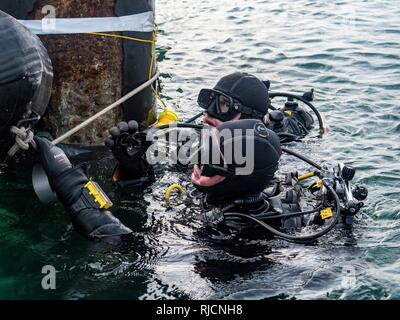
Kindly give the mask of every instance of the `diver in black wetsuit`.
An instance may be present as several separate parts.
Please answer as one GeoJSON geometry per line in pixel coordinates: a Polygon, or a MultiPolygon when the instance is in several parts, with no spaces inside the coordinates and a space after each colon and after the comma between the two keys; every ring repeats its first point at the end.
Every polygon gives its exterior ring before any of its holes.
{"type": "MultiPolygon", "coordinates": [[[[274,178],[281,153],[281,132],[294,136],[304,135],[313,123],[312,117],[302,109],[295,107],[290,100],[285,106],[289,111],[270,110],[268,86],[252,75],[241,73],[235,73],[222,78],[213,89],[202,89],[198,98],[199,105],[206,110],[203,122],[216,130],[233,132],[238,130],[243,133],[231,141],[243,146],[249,145],[247,129],[252,132],[254,151],[251,155],[254,168],[247,174],[237,174],[236,170],[241,168],[242,164],[233,162],[226,162],[222,155],[217,163],[201,162],[195,166],[191,177],[193,183],[205,196],[202,202],[206,218],[212,225],[218,225],[220,221],[250,220],[266,229],[271,233],[291,241],[306,242],[316,240],[313,236],[303,237],[289,236],[285,233],[300,230],[304,223],[317,223],[324,225],[326,220],[332,217],[332,221],[318,236],[327,232],[339,221],[340,201],[333,188],[338,188],[335,184],[338,177],[334,169],[330,170],[330,185],[319,184],[314,190],[322,205],[336,208],[333,214],[330,207],[324,208],[314,207],[306,213],[302,212],[299,202],[303,192],[294,174],[283,182],[274,178]],[[320,209],[327,209],[323,219],[319,217],[320,209]],[[306,128],[303,132],[296,132],[296,128],[306,128]],[[283,185],[290,188],[285,191],[283,185]],[[312,216],[305,220],[306,215],[312,216]]],[[[67,210],[76,229],[85,237],[96,240],[118,241],[131,234],[131,230],[125,226],[108,211],[107,201],[102,196],[101,189],[92,184],[80,168],[73,168],[64,152],[44,138],[36,137],[36,141],[40,151],[43,166],[48,175],[51,186],[67,210]],[[93,198],[93,194],[98,194],[100,199],[93,198]]],[[[113,174],[113,180],[123,187],[128,186],[142,187],[154,181],[153,168],[146,159],[146,152],[153,142],[145,132],[140,132],[137,121],[123,122],[109,130],[111,135],[104,143],[110,148],[118,162],[113,174]]],[[[226,143],[217,137],[219,152],[223,155],[226,143]]],[[[358,212],[360,203],[355,202],[351,204],[353,211],[358,212]]],[[[320,167],[319,175],[324,175],[320,167]]],[[[241,223],[234,223],[235,228],[241,223]]]]}
{"type": "MultiPolygon", "coordinates": [[[[339,222],[341,202],[334,188],[337,178],[328,170],[329,175],[323,179],[323,169],[318,173],[323,180],[305,189],[300,186],[298,177],[294,174],[286,176],[285,181],[274,178],[282,151],[278,136],[258,120],[247,119],[226,122],[211,130],[212,134],[200,144],[197,154],[203,154],[201,150],[212,150],[195,165],[191,178],[194,186],[204,195],[203,204],[206,221],[212,227],[233,229],[237,230],[244,221],[252,222],[266,229],[271,234],[289,240],[303,243],[313,241],[330,231],[339,222]],[[310,190],[316,202],[309,211],[302,212],[300,204],[301,198],[306,190],[310,190]],[[309,224],[321,225],[321,230],[312,235],[298,236],[290,234],[309,224]],[[232,156],[232,151],[240,150],[242,157],[232,156]],[[217,153],[217,158],[209,158],[217,153]]],[[[93,195],[102,192],[99,188],[92,190],[92,195],[88,191],[87,184],[91,183],[80,167],[73,168],[64,152],[44,138],[36,137],[43,165],[48,175],[51,186],[69,214],[76,230],[82,235],[93,240],[111,242],[119,242],[125,239],[129,239],[132,232],[117,219],[93,195]]],[[[114,147],[113,151],[124,166],[134,168],[137,164],[137,159],[142,159],[146,150],[143,133],[139,132],[136,122],[120,125],[119,135],[113,135],[114,147]]]]}
{"type": "MultiPolygon", "coordinates": [[[[205,109],[203,123],[212,127],[217,127],[227,121],[247,119],[259,119],[271,130],[277,133],[281,140],[285,142],[305,136],[311,128],[314,122],[313,117],[294,101],[288,101],[282,110],[277,110],[271,106],[269,95],[269,82],[263,82],[253,75],[246,73],[236,72],[223,77],[218,82],[213,89],[202,89],[197,97],[199,106],[205,109]]],[[[153,168],[147,162],[144,156],[145,151],[151,143],[143,139],[139,141],[143,149],[137,148],[128,156],[124,149],[120,145],[126,133],[138,130],[138,125],[134,120],[128,123],[122,122],[116,127],[110,129],[111,136],[104,142],[113,152],[115,157],[119,162],[113,174],[113,180],[123,187],[130,186],[142,187],[154,181],[153,168]]]]}
{"type": "MultiPolygon", "coordinates": [[[[201,190],[203,189],[207,195],[207,203],[217,205],[214,198],[216,194],[222,202],[234,199],[239,196],[252,197],[256,193],[260,193],[269,183],[278,167],[279,158],[281,153],[279,139],[274,133],[266,128],[259,120],[243,120],[241,121],[231,121],[223,124],[217,129],[227,131],[231,133],[236,129],[242,130],[243,134],[233,138],[244,148],[246,144],[254,143],[253,156],[255,156],[254,167],[251,172],[244,175],[237,176],[235,170],[237,164],[227,165],[218,160],[216,164],[211,164],[200,167],[196,165],[192,177],[193,184],[201,190]],[[256,134],[251,140],[247,140],[245,129],[250,130],[256,134]]],[[[52,188],[68,213],[75,228],[81,235],[93,240],[104,240],[108,242],[118,241],[130,234],[131,230],[125,226],[107,210],[99,206],[86,192],[86,186],[89,180],[80,167],[73,167],[64,152],[45,138],[35,137],[40,153],[42,164],[47,174],[52,188]]],[[[118,160],[124,164],[124,168],[134,168],[138,164],[137,159],[142,159],[144,152],[143,141],[137,141],[138,128],[136,122],[132,122],[126,127],[127,131],[121,130],[118,136],[115,136],[116,142],[123,136],[129,136],[134,144],[140,152],[128,155],[128,153],[122,154],[123,147],[119,147],[117,154],[118,160]]],[[[224,146],[221,146],[220,152],[224,152],[224,146]]]]}
{"type": "MultiPolygon", "coordinates": [[[[250,74],[237,72],[222,77],[218,82],[213,89],[202,89],[199,94],[198,99],[198,103],[202,108],[206,110],[203,122],[211,126],[215,127],[226,121],[244,119],[258,119],[263,121],[267,127],[278,134],[285,134],[286,141],[289,134],[293,137],[291,140],[305,136],[311,128],[314,122],[313,117],[295,102],[292,96],[289,98],[284,107],[280,110],[275,109],[271,104],[269,92],[270,85],[269,81],[262,81],[250,74]]],[[[312,101],[312,96],[307,98],[312,101]]]]}

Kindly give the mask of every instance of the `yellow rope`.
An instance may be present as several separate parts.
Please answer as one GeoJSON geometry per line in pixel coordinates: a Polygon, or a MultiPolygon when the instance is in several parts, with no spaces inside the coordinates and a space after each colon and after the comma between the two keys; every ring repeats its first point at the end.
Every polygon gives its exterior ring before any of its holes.
{"type": "MultiPolygon", "coordinates": [[[[119,38],[134,41],[145,43],[150,43],[151,45],[151,61],[149,71],[149,81],[152,77],[152,75],[153,67],[155,63],[155,49],[156,33],[154,30],[152,33],[152,39],[150,40],[142,39],[114,34],[112,34],[93,32],[89,33],[89,34],[108,37],[119,38]]],[[[167,109],[167,106],[153,86],[153,84],[151,84],[151,88],[156,97],[160,102],[164,108],[164,110],[167,109]]]]}
{"type": "Polygon", "coordinates": [[[94,35],[110,37],[117,38],[125,39],[139,42],[148,43],[152,43],[153,40],[149,40],[136,38],[125,36],[114,34],[101,33],[93,32],[92,32],[88,34],[90,34],[94,35]]]}
{"type": "Polygon", "coordinates": [[[152,32],[151,49],[151,60],[149,72],[149,77],[151,77],[153,66],[155,62],[155,32],[152,32]]]}
{"type": "MultiPolygon", "coordinates": [[[[153,66],[155,63],[155,50],[156,34],[154,31],[152,34],[152,42],[151,53],[152,57],[151,58],[151,62],[149,72],[149,79],[151,78],[153,66]]],[[[167,106],[161,98],[158,93],[154,88],[152,84],[151,86],[152,90],[158,100],[160,101],[164,108],[164,110],[167,109],[167,106]]]]}

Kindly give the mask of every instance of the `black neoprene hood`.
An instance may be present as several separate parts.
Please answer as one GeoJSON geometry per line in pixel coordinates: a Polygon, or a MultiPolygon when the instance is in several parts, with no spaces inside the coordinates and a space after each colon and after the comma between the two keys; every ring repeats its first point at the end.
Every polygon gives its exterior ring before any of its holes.
{"type": "MultiPolygon", "coordinates": [[[[219,149],[226,159],[228,152],[236,148],[232,144],[241,145],[242,155],[249,161],[253,161],[253,170],[250,174],[242,175],[234,174],[225,178],[222,182],[210,187],[206,187],[195,185],[194,186],[206,195],[215,203],[219,203],[230,200],[235,199],[239,197],[261,193],[271,181],[278,168],[278,163],[282,152],[281,149],[279,138],[274,132],[266,128],[260,120],[250,119],[245,120],[239,120],[229,121],[222,124],[217,128],[221,135],[224,130],[230,131],[233,138],[226,139],[223,135],[219,137],[219,149]],[[253,154],[246,154],[246,149],[245,144],[253,142],[254,148],[249,151],[253,154]],[[247,135],[249,131],[252,132],[252,136],[247,135]]],[[[235,172],[235,169],[243,167],[233,159],[233,163],[226,165],[230,172],[235,172]]],[[[207,167],[207,164],[202,165],[207,167]]]]}
{"type": "Polygon", "coordinates": [[[259,112],[264,115],[268,112],[269,99],[268,90],[264,83],[254,76],[250,74],[246,73],[236,72],[223,77],[219,80],[214,89],[222,92],[230,96],[235,99],[239,100],[243,105],[251,108],[259,112]]]}

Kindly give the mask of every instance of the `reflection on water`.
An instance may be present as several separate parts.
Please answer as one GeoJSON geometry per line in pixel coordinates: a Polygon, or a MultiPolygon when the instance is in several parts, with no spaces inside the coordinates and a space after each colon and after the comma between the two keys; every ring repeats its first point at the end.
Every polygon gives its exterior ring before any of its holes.
{"type": "MultiPolygon", "coordinates": [[[[320,240],[318,245],[297,245],[275,240],[239,240],[234,244],[214,244],[201,234],[201,218],[197,205],[187,206],[195,200],[182,197],[174,208],[168,208],[164,201],[163,191],[169,184],[179,181],[186,189],[191,188],[187,175],[167,165],[157,167],[157,182],[142,192],[126,191],[122,193],[107,183],[113,164],[107,157],[101,164],[90,169],[100,175],[100,181],[116,204],[114,213],[135,231],[134,240],[131,244],[117,249],[84,241],[73,231],[61,206],[50,208],[40,205],[31,191],[29,170],[21,170],[17,166],[0,174],[0,298],[138,298],[142,299],[183,298],[187,299],[210,298],[241,299],[288,298],[375,299],[400,298],[398,283],[400,260],[399,204],[400,168],[397,160],[400,156],[400,118],[398,102],[400,83],[399,7],[395,1],[320,1],[302,0],[294,2],[257,0],[185,1],[158,0],[157,5],[157,20],[159,27],[158,56],[167,104],[173,104],[185,119],[200,111],[196,104],[197,94],[201,88],[213,86],[220,76],[238,70],[249,72],[271,82],[273,90],[300,92],[315,88],[317,107],[324,112],[332,131],[321,139],[314,136],[292,146],[318,160],[344,161],[358,168],[356,180],[369,186],[370,194],[363,212],[363,220],[354,230],[355,243],[348,242],[339,229],[320,240]],[[51,263],[58,271],[56,292],[41,291],[41,267],[51,263]]],[[[286,156],[282,161],[282,169],[302,168],[303,165],[286,156]]]]}

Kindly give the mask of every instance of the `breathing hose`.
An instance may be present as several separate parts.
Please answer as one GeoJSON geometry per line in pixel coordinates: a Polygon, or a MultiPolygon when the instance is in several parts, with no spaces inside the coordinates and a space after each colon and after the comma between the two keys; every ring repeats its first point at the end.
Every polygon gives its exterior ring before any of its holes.
{"type": "MultiPolygon", "coordinates": [[[[174,127],[181,128],[189,128],[196,129],[200,130],[204,128],[204,125],[200,125],[188,123],[174,123],[173,125],[169,124],[163,125],[152,129],[162,130],[165,129],[169,129],[174,127]]],[[[152,128],[144,130],[144,131],[151,130],[151,129],[152,128]]]]}
{"type": "Polygon", "coordinates": [[[224,214],[226,217],[233,216],[249,219],[263,227],[271,233],[279,238],[286,240],[290,242],[299,243],[308,243],[313,242],[319,238],[326,234],[334,228],[338,222],[340,217],[340,201],[338,196],[332,187],[323,180],[324,185],[330,192],[334,198],[336,210],[331,223],[327,227],[320,231],[316,233],[309,235],[300,236],[290,235],[280,231],[276,229],[264,222],[250,215],[241,213],[233,212],[226,213],[224,214]]]}
{"type": "Polygon", "coordinates": [[[283,147],[281,147],[282,151],[284,151],[284,152],[294,156],[304,161],[314,167],[318,169],[318,170],[322,170],[323,169],[321,165],[318,164],[312,160],[290,149],[283,147]]]}
{"type": "Polygon", "coordinates": [[[284,214],[269,216],[268,216],[262,219],[271,220],[271,219],[286,218],[295,217],[313,213],[318,212],[323,209],[323,206],[320,206],[316,208],[311,210],[305,211],[295,212],[284,214]]]}
{"type": "Polygon", "coordinates": [[[202,112],[185,121],[185,123],[190,123],[196,120],[201,117],[204,113],[205,112],[202,112]]]}
{"type": "Polygon", "coordinates": [[[294,134],[290,133],[282,132],[278,132],[277,134],[281,141],[281,142],[285,142],[285,139],[289,139],[289,141],[295,141],[300,139],[301,137],[298,136],[294,134]]]}

